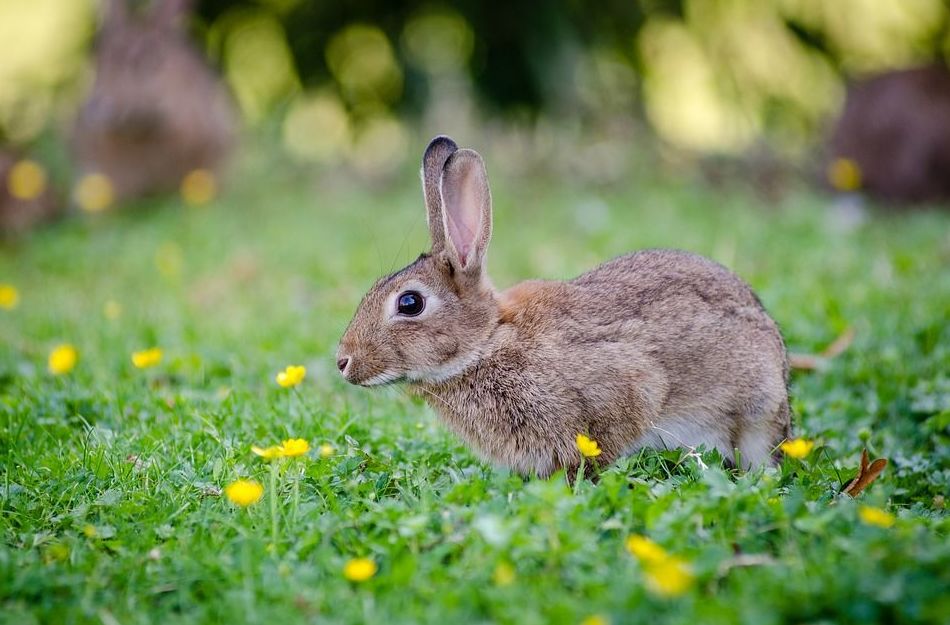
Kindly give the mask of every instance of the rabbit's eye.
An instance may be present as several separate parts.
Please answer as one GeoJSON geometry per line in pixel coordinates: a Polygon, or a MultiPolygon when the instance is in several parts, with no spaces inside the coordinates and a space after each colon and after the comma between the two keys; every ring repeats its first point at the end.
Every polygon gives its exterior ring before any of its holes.
{"type": "Polygon", "coordinates": [[[400,315],[407,316],[417,316],[425,309],[425,301],[422,295],[415,291],[406,291],[399,296],[397,304],[397,310],[400,315]]]}

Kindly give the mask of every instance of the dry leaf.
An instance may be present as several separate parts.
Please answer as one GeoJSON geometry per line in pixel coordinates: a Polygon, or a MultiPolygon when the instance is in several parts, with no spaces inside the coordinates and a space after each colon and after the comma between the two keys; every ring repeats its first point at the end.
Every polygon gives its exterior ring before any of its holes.
{"type": "Polygon", "coordinates": [[[853,341],[855,334],[853,328],[849,327],[820,353],[814,354],[789,353],[789,365],[794,369],[809,371],[819,369],[829,360],[839,355],[847,349],[853,341]]]}
{"type": "Polygon", "coordinates": [[[856,497],[872,483],[877,479],[888,463],[887,459],[877,459],[869,463],[869,457],[866,448],[862,453],[859,471],[856,477],[846,485],[842,492],[846,493],[853,498],[856,497]]]}

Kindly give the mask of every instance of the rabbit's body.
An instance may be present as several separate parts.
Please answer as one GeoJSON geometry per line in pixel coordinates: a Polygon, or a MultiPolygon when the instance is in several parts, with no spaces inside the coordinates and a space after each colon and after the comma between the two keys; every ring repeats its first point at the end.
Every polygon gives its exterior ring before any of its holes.
{"type": "Polygon", "coordinates": [[[148,13],[141,16],[131,15],[126,0],[109,0],[97,47],[95,83],[76,120],[72,138],[72,146],[82,174],[99,173],[109,177],[118,198],[131,198],[177,190],[184,176],[195,169],[207,170],[219,176],[236,142],[237,117],[229,92],[184,34],[182,23],[188,11],[189,0],[156,0],[148,13]]]}
{"type": "Polygon", "coordinates": [[[786,354],[780,333],[749,287],[724,267],[691,253],[650,249],[614,259],[568,282],[528,281],[502,292],[495,291],[484,272],[484,253],[490,234],[490,199],[478,156],[443,139],[430,145],[424,170],[433,250],[405,269],[378,281],[363,300],[341,343],[339,365],[347,380],[366,386],[404,380],[434,408],[455,432],[484,456],[524,474],[546,476],[559,469],[576,467],[580,458],[574,439],[579,432],[596,440],[603,451],[601,465],[642,446],[715,448],[746,466],[764,464],[789,430],[786,354]],[[417,296],[425,302],[421,311],[402,306],[417,296]],[[432,178],[439,179],[440,195],[433,193],[432,178]]]}

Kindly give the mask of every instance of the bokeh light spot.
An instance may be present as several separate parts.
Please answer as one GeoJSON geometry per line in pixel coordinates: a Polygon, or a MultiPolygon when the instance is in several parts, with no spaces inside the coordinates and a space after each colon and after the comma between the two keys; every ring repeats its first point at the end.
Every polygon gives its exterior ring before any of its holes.
{"type": "Polygon", "coordinates": [[[0,0],[0,112],[0,134],[7,140],[25,143],[36,137],[46,125],[55,108],[54,98],[58,95],[57,89],[69,83],[80,71],[85,57],[81,52],[93,22],[94,3],[74,0],[0,0]]]}
{"type": "Polygon", "coordinates": [[[266,13],[251,11],[236,11],[224,15],[215,23],[212,34],[224,39],[224,69],[226,77],[246,118],[253,122],[258,121],[268,114],[276,103],[299,89],[299,80],[283,27],[276,19],[266,13]]]}
{"type": "Polygon", "coordinates": [[[846,158],[837,158],[830,163],[827,170],[827,178],[832,187],[839,191],[849,192],[857,190],[861,187],[862,181],[862,176],[860,167],[854,160],[846,158]]]}
{"type": "Polygon", "coordinates": [[[429,73],[438,74],[461,70],[471,57],[474,41],[474,35],[468,22],[460,15],[447,9],[435,11],[427,11],[413,18],[407,23],[402,36],[403,45],[413,63],[429,73]]]}
{"type": "Polygon", "coordinates": [[[297,98],[288,112],[283,125],[283,141],[289,152],[300,159],[325,162],[339,156],[348,145],[350,136],[350,125],[347,112],[337,96],[330,93],[311,94],[297,98]]]}
{"type": "Polygon", "coordinates": [[[639,46],[648,68],[644,80],[645,107],[648,118],[664,139],[681,147],[699,150],[730,152],[740,151],[753,139],[755,129],[750,119],[744,115],[718,91],[715,73],[708,55],[702,48],[694,35],[681,23],[664,18],[650,20],[641,35],[639,46]]]}
{"type": "Polygon", "coordinates": [[[383,103],[391,103],[397,100],[402,93],[403,79],[402,71],[395,58],[391,44],[384,33],[374,26],[355,24],[347,27],[333,37],[328,44],[326,52],[327,63],[334,77],[340,85],[344,96],[349,100],[357,104],[376,102],[383,103]]]}
{"type": "Polygon", "coordinates": [[[183,178],[180,185],[180,192],[183,199],[187,204],[194,206],[199,206],[207,204],[215,198],[217,191],[217,184],[215,176],[212,172],[206,169],[195,169],[186,174],[183,178]]]}
{"type": "Polygon", "coordinates": [[[110,207],[115,200],[115,191],[111,180],[102,173],[94,173],[83,176],[76,186],[74,193],[74,200],[81,209],[87,212],[94,213],[100,212],[110,207]]]}
{"type": "Polygon", "coordinates": [[[47,178],[45,169],[33,160],[23,160],[16,163],[9,171],[7,182],[8,191],[12,197],[22,200],[31,200],[40,196],[46,190],[47,178]]]}
{"type": "Polygon", "coordinates": [[[376,115],[365,122],[352,146],[350,157],[356,168],[365,175],[380,176],[391,174],[402,164],[408,150],[409,136],[405,125],[390,115],[376,115]]]}

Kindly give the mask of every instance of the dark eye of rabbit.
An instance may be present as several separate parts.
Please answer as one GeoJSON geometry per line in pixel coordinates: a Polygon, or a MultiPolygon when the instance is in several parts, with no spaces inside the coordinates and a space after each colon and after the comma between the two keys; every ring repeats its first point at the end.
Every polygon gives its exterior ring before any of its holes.
{"type": "Polygon", "coordinates": [[[424,310],[425,305],[425,301],[423,297],[420,293],[413,291],[408,291],[401,294],[398,299],[397,309],[399,314],[405,316],[416,316],[424,310]]]}

